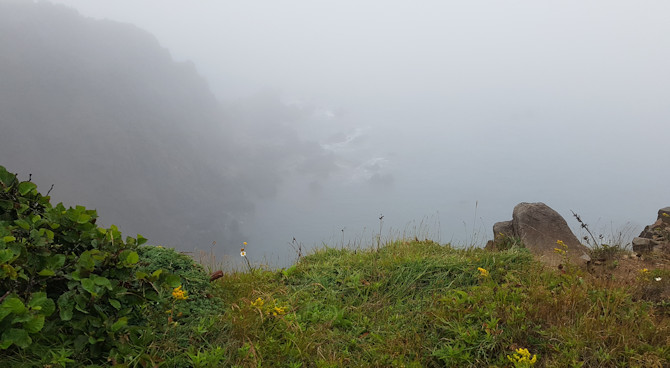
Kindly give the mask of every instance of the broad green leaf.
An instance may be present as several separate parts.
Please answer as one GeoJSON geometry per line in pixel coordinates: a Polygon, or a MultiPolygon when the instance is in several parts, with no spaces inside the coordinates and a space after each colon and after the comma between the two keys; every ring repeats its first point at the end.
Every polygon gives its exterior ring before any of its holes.
{"type": "Polygon", "coordinates": [[[91,216],[87,214],[83,213],[79,215],[76,221],[77,223],[82,224],[86,223],[91,220],[91,216]]]}
{"type": "Polygon", "coordinates": [[[2,264],[10,262],[14,257],[14,252],[8,249],[4,249],[0,250],[0,264],[2,264]]]}
{"type": "Polygon", "coordinates": [[[139,262],[139,256],[137,252],[131,251],[128,255],[125,262],[129,265],[133,265],[139,262]]]}
{"type": "Polygon", "coordinates": [[[5,338],[3,333],[2,339],[1,337],[0,342],[0,349],[5,350],[10,347],[13,343],[13,341],[5,338]]]}
{"type": "Polygon", "coordinates": [[[152,301],[157,302],[161,300],[161,296],[155,291],[151,289],[147,291],[146,291],[144,295],[144,297],[148,300],[152,301]]]}
{"type": "Polygon", "coordinates": [[[90,298],[86,296],[82,293],[77,293],[74,297],[75,303],[75,307],[76,305],[77,309],[87,314],[89,313],[87,309],[90,301],[90,298]]]}
{"type": "Polygon", "coordinates": [[[17,219],[19,220],[14,221],[15,224],[25,230],[29,230],[30,228],[30,224],[26,221],[22,219],[17,219]]]}
{"type": "Polygon", "coordinates": [[[55,272],[53,270],[46,268],[42,270],[38,273],[38,275],[43,276],[54,276],[55,274],[55,272]]]}
{"type": "Polygon", "coordinates": [[[88,278],[82,278],[81,281],[82,288],[94,296],[97,296],[97,293],[94,291],[96,290],[95,283],[92,279],[88,278]]]}
{"type": "Polygon", "coordinates": [[[128,323],[128,318],[126,317],[122,317],[118,319],[111,327],[112,332],[116,332],[123,327],[125,327],[128,323]]]}
{"type": "Polygon", "coordinates": [[[100,276],[92,275],[92,278],[94,282],[96,285],[104,287],[111,291],[112,287],[112,286],[109,280],[109,279],[100,276]]]}
{"type": "Polygon", "coordinates": [[[135,277],[139,280],[143,280],[147,278],[148,274],[146,272],[138,271],[135,273],[135,277]]]}
{"type": "Polygon", "coordinates": [[[51,241],[53,241],[55,235],[53,231],[50,230],[45,228],[44,230],[43,228],[45,235],[46,233],[47,238],[51,241]]]}
{"type": "Polygon", "coordinates": [[[30,320],[31,318],[32,320],[33,315],[29,313],[24,313],[20,315],[14,315],[12,319],[12,325],[16,325],[16,324],[25,322],[30,320]]]}
{"type": "Polygon", "coordinates": [[[83,351],[87,346],[88,339],[86,335],[80,335],[75,338],[74,343],[75,350],[79,352],[83,351]]]}
{"type": "Polygon", "coordinates": [[[8,341],[10,347],[12,343],[21,348],[27,348],[32,342],[32,340],[24,329],[11,328],[2,334],[2,347],[4,347],[8,341]]]}
{"type": "Polygon", "coordinates": [[[26,212],[30,207],[27,205],[23,203],[22,202],[17,210],[18,215],[19,214],[22,214],[26,212]]]}
{"type": "Polygon", "coordinates": [[[55,305],[54,301],[48,298],[46,292],[38,292],[33,294],[31,299],[27,306],[35,310],[40,310],[41,314],[46,316],[50,316],[55,310],[55,305]]]}
{"type": "Polygon", "coordinates": [[[181,279],[178,275],[170,274],[165,279],[165,283],[167,283],[170,287],[175,288],[181,285],[181,279]]]}
{"type": "Polygon", "coordinates": [[[62,254],[53,254],[47,258],[47,264],[50,268],[55,269],[61,268],[65,263],[66,259],[66,256],[62,254]]]}
{"type": "Polygon", "coordinates": [[[45,321],[45,316],[43,315],[36,315],[31,318],[31,319],[24,323],[23,324],[24,329],[29,333],[35,333],[39,332],[43,328],[45,321]]]}
{"type": "Polygon", "coordinates": [[[13,185],[16,180],[16,175],[8,172],[5,167],[1,166],[0,167],[0,187],[5,186],[3,187],[8,187],[12,185],[13,185]]]}
{"type": "Polygon", "coordinates": [[[86,270],[91,271],[93,270],[95,266],[95,262],[93,254],[92,255],[93,251],[88,250],[86,251],[85,251],[81,254],[77,263],[80,267],[86,270]]]}
{"type": "Polygon", "coordinates": [[[139,246],[145,244],[147,241],[147,239],[142,236],[143,235],[137,234],[137,245],[139,246]]]}
{"type": "Polygon", "coordinates": [[[152,273],[152,277],[157,278],[155,279],[159,278],[163,271],[163,269],[159,269],[157,270],[152,273]]]}
{"type": "Polygon", "coordinates": [[[11,314],[11,311],[9,309],[1,308],[0,309],[0,322],[6,317],[11,314]]]}
{"type": "Polygon", "coordinates": [[[3,302],[0,306],[0,308],[9,310],[11,313],[16,314],[21,314],[25,312],[26,308],[23,302],[19,298],[14,296],[11,296],[6,299],[3,302]]]}
{"type": "Polygon", "coordinates": [[[21,195],[25,195],[33,190],[37,188],[36,184],[26,181],[25,182],[21,182],[18,187],[19,192],[21,195]]]}
{"type": "Polygon", "coordinates": [[[70,291],[61,295],[58,300],[58,304],[60,317],[62,321],[68,321],[72,319],[73,315],[74,304],[73,293],[70,291]]]}
{"type": "Polygon", "coordinates": [[[121,304],[118,300],[114,299],[109,299],[110,306],[111,304],[115,309],[119,310],[121,308],[121,304]]]}
{"type": "Polygon", "coordinates": [[[13,236],[6,236],[2,238],[5,243],[10,243],[16,241],[16,238],[13,236]]]}

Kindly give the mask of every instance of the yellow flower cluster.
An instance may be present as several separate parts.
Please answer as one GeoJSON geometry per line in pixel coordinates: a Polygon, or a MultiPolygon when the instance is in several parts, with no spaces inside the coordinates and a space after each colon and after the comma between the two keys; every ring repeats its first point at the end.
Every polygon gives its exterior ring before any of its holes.
{"type": "Polygon", "coordinates": [[[489,272],[486,269],[479,267],[478,268],[477,270],[480,272],[480,277],[481,277],[485,278],[489,276],[489,272]]]}
{"type": "Polygon", "coordinates": [[[274,308],[272,312],[273,316],[282,315],[286,313],[285,308],[281,307],[274,307],[274,308]]]}
{"type": "Polygon", "coordinates": [[[173,289],[172,294],[173,298],[177,300],[184,300],[188,299],[188,296],[184,290],[182,290],[182,286],[180,286],[178,287],[173,289]]]}
{"type": "Polygon", "coordinates": [[[556,244],[557,243],[561,248],[554,248],[554,252],[559,253],[557,254],[565,255],[567,252],[567,245],[561,240],[557,240],[556,244]]]}
{"type": "Polygon", "coordinates": [[[275,301],[272,300],[271,299],[268,306],[262,298],[258,297],[256,300],[250,303],[251,307],[258,308],[262,313],[264,315],[280,316],[286,314],[286,307],[277,306],[275,301]]]}
{"type": "Polygon", "coordinates": [[[535,364],[537,360],[537,356],[533,354],[531,358],[531,354],[528,349],[522,348],[518,348],[520,349],[516,349],[516,353],[513,354],[513,356],[507,355],[508,360],[513,363],[515,367],[529,367],[535,364]]]}
{"type": "Polygon", "coordinates": [[[253,302],[251,302],[251,306],[255,307],[259,307],[259,308],[263,306],[264,304],[264,303],[263,299],[259,297],[253,302]]]}

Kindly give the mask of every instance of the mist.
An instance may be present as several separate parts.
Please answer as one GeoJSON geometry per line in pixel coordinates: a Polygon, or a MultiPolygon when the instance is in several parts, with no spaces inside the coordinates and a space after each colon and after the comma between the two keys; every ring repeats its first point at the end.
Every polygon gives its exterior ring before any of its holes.
{"type": "MultiPolygon", "coordinates": [[[[516,203],[542,201],[562,214],[578,234],[578,224],[569,217],[572,209],[600,232],[616,231],[626,226],[636,233],[655,219],[656,211],[670,203],[666,148],[670,132],[670,26],[666,20],[670,4],[662,1],[460,2],[356,1],[318,2],[304,0],[242,2],[206,0],[195,2],[157,0],[137,1],[52,0],[73,9],[91,20],[127,24],[152,35],[173,61],[192,69],[215,99],[208,130],[191,132],[193,149],[207,150],[201,172],[213,172],[220,185],[203,178],[205,190],[196,189],[195,202],[215,207],[208,211],[187,217],[196,224],[221,215],[219,231],[205,231],[191,243],[187,234],[171,245],[183,250],[211,250],[221,256],[236,256],[242,241],[247,241],[250,259],[281,265],[296,259],[290,244],[295,239],[306,247],[373,242],[381,224],[383,236],[427,236],[458,245],[482,245],[491,235],[492,223],[509,219],[516,203]]],[[[31,170],[41,187],[56,184],[52,198],[97,208],[104,223],[124,222],[118,211],[105,211],[123,203],[112,194],[96,198],[95,191],[69,193],[65,188],[75,185],[63,178],[39,178],[39,167],[7,169],[31,170]]],[[[131,222],[120,230],[141,233],[153,241],[169,244],[175,228],[151,220],[147,213],[146,230],[131,222]]],[[[197,101],[209,99],[204,91],[197,101]]],[[[158,205],[151,213],[166,211],[158,205]]]]}

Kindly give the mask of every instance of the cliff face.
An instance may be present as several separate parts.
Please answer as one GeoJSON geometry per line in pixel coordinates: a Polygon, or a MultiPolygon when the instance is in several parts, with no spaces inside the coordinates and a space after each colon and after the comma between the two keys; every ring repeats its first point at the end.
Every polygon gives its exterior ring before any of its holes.
{"type": "Polygon", "coordinates": [[[191,63],[175,63],[166,49],[162,48],[153,36],[131,25],[85,18],[69,8],[43,3],[0,1],[0,162],[10,170],[18,172],[24,181],[30,172],[42,189],[54,183],[53,198],[68,205],[81,204],[98,209],[103,224],[117,224],[126,233],[140,232],[152,241],[175,245],[187,242],[186,249],[209,244],[214,240],[239,241],[236,220],[247,215],[252,207],[245,190],[230,173],[241,164],[233,159],[231,138],[225,133],[228,129],[216,100],[191,63]]]}

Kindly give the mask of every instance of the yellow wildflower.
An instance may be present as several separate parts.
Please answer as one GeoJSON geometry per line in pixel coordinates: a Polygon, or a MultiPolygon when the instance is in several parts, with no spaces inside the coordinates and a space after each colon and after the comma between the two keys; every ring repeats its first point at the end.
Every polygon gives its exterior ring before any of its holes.
{"type": "Polygon", "coordinates": [[[670,217],[670,215],[669,214],[664,212],[663,214],[662,212],[662,216],[666,217],[670,217]]]}
{"type": "Polygon", "coordinates": [[[537,356],[533,354],[531,358],[531,354],[528,349],[522,348],[518,348],[520,349],[516,349],[516,353],[513,354],[513,356],[507,355],[508,360],[513,363],[515,367],[527,367],[531,366],[535,364],[537,360],[537,356]]]}
{"type": "Polygon", "coordinates": [[[177,300],[184,300],[188,299],[188,296],[184,290],[182,290],[182,286],[180,286],[178,287],[173,289],[172,296],[177,300]]]}
{"type": "Polygon", "coordinates": [[[639,271],[644,274],[648,273],[650,271],[646,268],[642,269],[639,271]]]}
{"type": "Polygon", "coordinates": [[[480,277],[487,277],[489,276],[489,272],[485,269],[480,267],[479,266],[477,270],[480,272],[480,277]]]}
{"type": "Polygon", "coordinates": [[[259,297],[253,302],[251,302],[251,306],[258,307],[262,307],[264,303],[263,299],[259,297]]]}
{"type": "Polygon", "coordinates": [[[247,244],[247,242],[243,242],[243,245],[246,246],[247,244]]]}
{"type": "Polygon", "coordinates": [[[285,309],[281,307],[274,307],[272,314],[275,316],[280,315],[286,314],[285,313],[285,309]]]}

